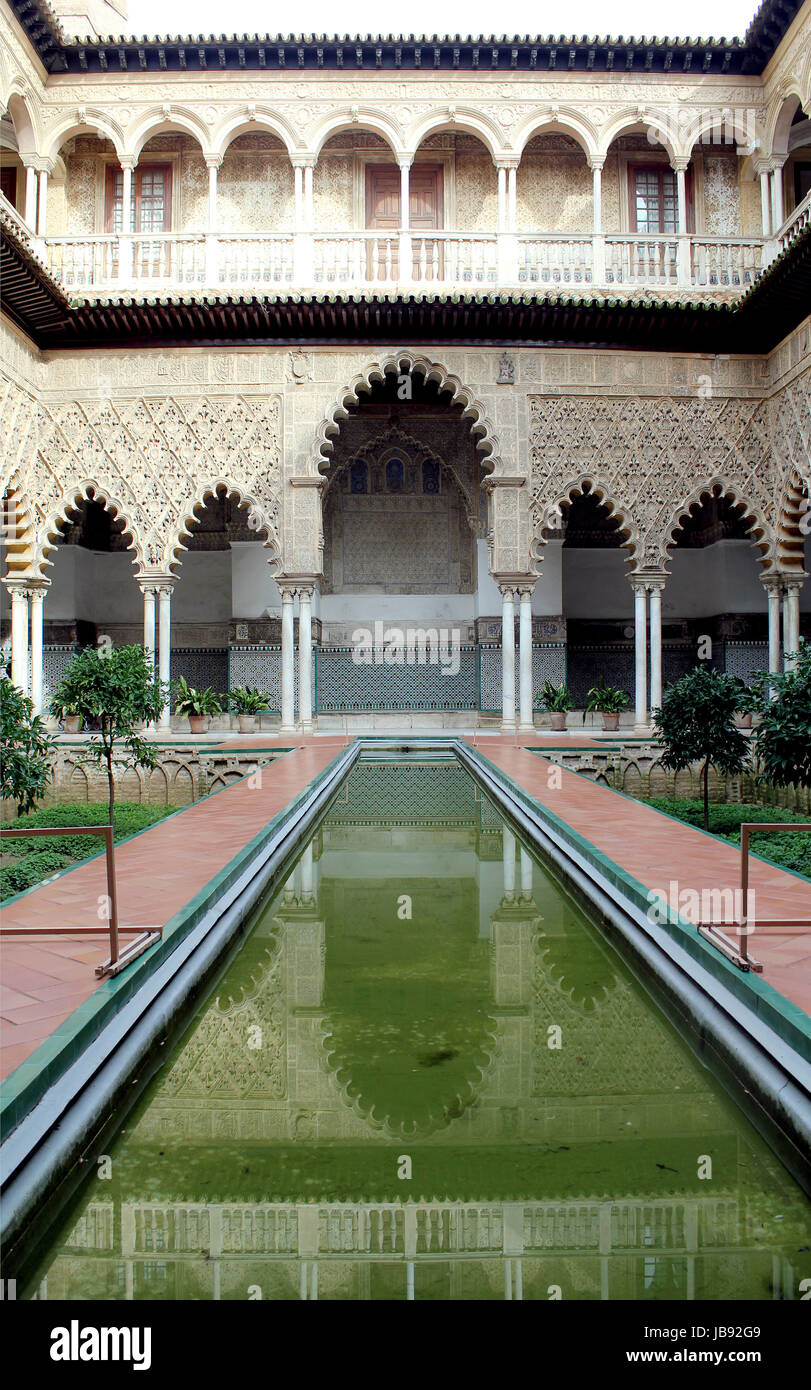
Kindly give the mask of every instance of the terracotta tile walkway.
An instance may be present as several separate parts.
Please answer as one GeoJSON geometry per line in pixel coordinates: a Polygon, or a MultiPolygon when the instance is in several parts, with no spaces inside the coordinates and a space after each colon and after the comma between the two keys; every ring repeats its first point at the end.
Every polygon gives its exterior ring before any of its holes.
{"type": "MultiPolygon", "coordinates": [[[[668,892],[671,881],[677,882],[679,893],[740,887],[740,852],[692,828],[585,778],[562,770],[535,754],[501,744],[499,748],[480,750],[500,769],[642,884],[668,892]]],[[[750,938],[750,953],[764,965],[763,978],[789,999],[811,1014],[811,928],[788,931],[755,931],[750,938]]],[[[778,868],[750,859],[750,888],[754,891],[756,913],[766,919],[811,919],[811,886],[778,868]]],[[[697,914],[679,908],[692,921],[697,914]]]]}
{"type": "MultiPolygon", "coordinates": [[[[329,763],[345,740],[318,738],[281,757],[264,770],[260,786],[249,786],[247,779],[187,808],[183,813],[161,822],[116,850],[116,875],[121,925],[163,925],[209,882],[264,826],[329,763]]],[[[106,938],[56,939],[53,935],[33,938],[3,938],[0,995],[0,1077],[6,1077],[92,993],[98,983],[92,969],[109,956],[106,938]]],[[[40,887],[2,911],[3,927],[98,925],[97,900],[107,889],[104,857],[78,867],[54,883],[40,887]]]]}
{"type": "MultiPolygon", "coordinates": [[[[347,740],[338,734],[295,740],[297,746],[264,769],[261,787],[250,787],[246,779],[160,823],[117,850],[116,863],[121,924],[165,924],[233,858],[254,835],[325,767],[347,740]]],[[[683,889],[737,885],[740,859],[735,851],[657,813],[583,777],[558,770],[561,788],[550,788],[548,774],[552,764],[525,749],[562,744],[561,734],[538,734],[517,746],[512,736],[476,735],[475,746],[514,780],[646,885],[665,886],[675,878],[683,889]]],[[[108,955],[104,939],[34,937],[2,940],[2,984],[0,988],[0,1078],[8,1075],[92,993],[97,983],[92,968],[108,955]]],[[[97,898],[107,890],[102,858],[32,892],[3,912],[3,926],[97,925],[97,898]]],[[[787,997],[811,1012],[811,933],[759,935],[753,951],[765,964],[764,977],[787,997]]],[[[811,916],[811,892],[792,875],[752,862],[758,910],[766,916],[811,916]]],[[[261,734],[223,742],[222,748],[285,746],[282,740],[261,734]]],[[[568,733],[566,746],[592,746],[599,741],[568,733]]]]}

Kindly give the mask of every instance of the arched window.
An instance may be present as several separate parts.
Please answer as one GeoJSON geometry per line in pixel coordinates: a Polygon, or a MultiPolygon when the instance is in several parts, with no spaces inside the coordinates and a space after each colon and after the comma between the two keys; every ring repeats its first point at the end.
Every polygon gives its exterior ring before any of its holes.
{"type": "Polygon", "coordinates": [[[350,466],[350,490],[352,494],[366,494],[368,491],[368,473],[366,461],[361,460],[354,460],[350,466]]]}
{"type": "Polygon", "coordinates": [[[388,491],[398,492],[403,490],[404,480],[404,465],[402,459],[398,458],[392,458],[387,461],[386,466],[386,482],[388,491]]]}
{"type": "Polygon", "coordinates": [[[432,494],[439,494],[439,464],[429,459],[425,459],[422,465],[422,487],[423,493],[432,494]]]}

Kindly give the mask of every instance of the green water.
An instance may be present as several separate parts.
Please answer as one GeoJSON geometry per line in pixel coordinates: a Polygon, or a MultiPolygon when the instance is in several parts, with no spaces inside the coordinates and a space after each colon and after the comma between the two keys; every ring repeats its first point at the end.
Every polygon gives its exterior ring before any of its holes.
{"type": "Polygon", "coordinates": [[[809,1205],[794,1181],[606,942],[546,869],[531,857],[457,764],[359,763],[287,881],[258,911],[249,937],[219,979],[105,1156],[88,1155],[88,1177],[29,1284],[27,1295],[50,1299],[367,1299],[603,1298],[643,1300],[799,1298],[799,1280],[811,1277],[809,1205]]]}

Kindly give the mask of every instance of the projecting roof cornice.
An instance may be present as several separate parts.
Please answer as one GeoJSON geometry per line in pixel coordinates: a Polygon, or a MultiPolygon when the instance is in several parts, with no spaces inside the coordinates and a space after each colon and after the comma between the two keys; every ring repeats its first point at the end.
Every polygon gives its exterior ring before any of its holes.
{"type": "Polygon", "coordinates": [[[7,0],[47,70],[52,73],[119,73],[123,71],[312,70],[422,70],[588,72],[754,75],[761,74],[804,0],[764,0],[743,39],[558,36],[444,36],[258,35],[122,36],[79,40],[66,38],[47,0],[7,0]]]}

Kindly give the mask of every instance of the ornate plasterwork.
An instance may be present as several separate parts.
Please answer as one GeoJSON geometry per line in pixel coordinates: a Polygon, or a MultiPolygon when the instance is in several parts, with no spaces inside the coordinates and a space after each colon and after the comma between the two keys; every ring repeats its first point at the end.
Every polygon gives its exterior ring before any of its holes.
{"type": "Polygon", "coordinates": [[[530,397],[531,506],[535,551],[538,555],[560,505],[583,488],[593,491],[619,520],[636,571],[664,571],[674,532],[688,512],[706,493],[720,493],[743,505],[752,523],[752,538],[768,567],[793,567],[797,558],[778,538],[777,516],[784,513],[783,493],[800,457],[808,458],[808,375],[772,402],[726,398],[555,395],[530,397]]]}
{"type": "Polygon", "coordinates": [[[687,156],[705,129],[725,111],[743,149],[758,138],[763,154],[770,155],[783,99],[796,94],[807,110],[811,96],[811,15],[805,11],[791,27],[763,77],[702,78],[701,74],[555,73],[449,72],[390,73],[364,72],[235,73],[230,71],[90,74],[81,80],[45,75],[7,12],[0,14],[0,103],[16,95],[25,100],[31,125],[24,133],[25,151],[49,157],[75,131],[98,129],[113,141],[120,158],[136,156],[147,139],[163,128],[183,129],[193,136],[205,153],[222,154],[230,141],[245,130],[268,129],[294,154],[316,155],[335,132],[353,126],[376,131],[396,153],[410,154],[428,134],[450,127],[477,136],[493,157],[518,155],[538,130],[554,128],[572,134],[590,157],[600,159],[616,136],[632,126],[648,127],[675,158],[687,156]]]}
{"type": "Polygon", "coordinates": [[[271,556],[278,558],[281,548],[280,402],[277,397],[240,395],[180,397],[167,396],[36,403],[11,382],[7,382],[3,418],[12,420],[3,478],[13,482],[30,510],[36,539],[27,560],[34,573],[48,564],[61,524],[80,499],[92,494],[124,522],[139,571],[168,573],[185,544],[189,524],[207,496],[221,487],[251,509],[254,531],[266,535],[271,556]]]}

